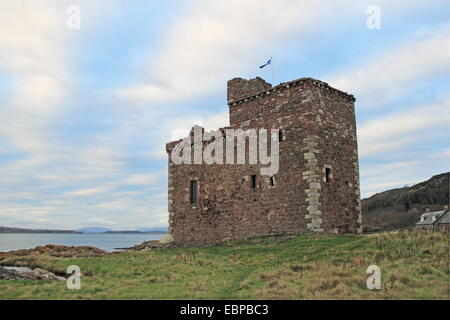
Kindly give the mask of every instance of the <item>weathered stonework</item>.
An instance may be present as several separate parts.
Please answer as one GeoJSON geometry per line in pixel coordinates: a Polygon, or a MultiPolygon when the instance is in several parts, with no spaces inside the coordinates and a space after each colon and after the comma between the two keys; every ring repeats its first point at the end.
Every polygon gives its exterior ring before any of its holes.
{"type": "Polygon", "coordinates": [[[304,190],[306,197],[306,201],[308,204],[307,209],[308,213],[305,217],[309,222],[307,225],[307,229],[317,232],[322,232],[321,223],[322,222],[321,218],[320,204],[319,200],[321,187],[320,178],[320,170],[316,156],[320,152],[317,148],[318,144],[318,136],[309,136],[303,140],[306,146],[302,149],[305,151],[304,156],[306,162],[305,166],[307,170],[303,172],[303,178],[310,187],[304,190]]]}
{"type": "MultiPolygon", "coordinates": [[[[321,81],[309,78],[302,78],[273,87],[260,78],[249,80],[236,78],[228,82],[228,100],[231,129],[280,129],[279,156],[279,172],[272,178],[260,175],[261,164],[175,164],[170,161],[171,150],[182,140],[168,143],[166,147],[169,157],[169,231],[173,237],[173,243],[179,245],[195,245],[210,244],[233,239],[241,239],[254,236],[284,233],[288,234],[307,233],[361,233],[361,205],[359,195],[359,178],[356,127],[353,96],[333,88],[321,81]],[[190,184],[192,180],[197,180],[197,200],[195,204],[190,203],[190,184]],[[256,189],[252,185],[252,175],[256,176],[256,189]]],[[[223,136],[227,128],[220,128],[223,136]]]]}

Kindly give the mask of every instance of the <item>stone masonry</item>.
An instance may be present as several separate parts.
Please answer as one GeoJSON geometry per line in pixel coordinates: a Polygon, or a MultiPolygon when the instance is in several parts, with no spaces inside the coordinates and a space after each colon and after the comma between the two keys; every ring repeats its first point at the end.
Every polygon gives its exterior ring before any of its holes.
{"type": "Polygon", "coordinates": [[[359,188],[359,176],[354,97],[313,78],[303,78],[273,86],[260,78],[248,80],[236,78],[227,82],[230,127],[219,129],[223,136],[227,128],[248,130],[254,128],[277,129],[281,130],[279,146],[279,172],[272,177],[259,175],[261,164],[174,164],[170,159],[172,150],[181,140],[168,143],[165,148],[169,155],[169,180],[168,185],[169,209],[169,230],[176,245],[200,245],[264,235],[310,233],[334,233],[345,234],[361,232],[361,210],[359,188]],[[191,181],[195,181],[196,202],[192,204],[190,200],[193,185],[191,181]]]}

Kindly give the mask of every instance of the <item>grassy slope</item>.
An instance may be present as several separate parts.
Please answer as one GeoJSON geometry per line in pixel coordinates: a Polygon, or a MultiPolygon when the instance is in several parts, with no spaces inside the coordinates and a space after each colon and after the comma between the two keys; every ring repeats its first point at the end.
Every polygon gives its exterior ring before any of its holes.
{"type": "Polygon", "coordinates": [[[286,242],[280,237],[258,238],[231,244],[198,248],[176,248],[139,252],[128,252],[96,258],[29,258],[15,259],[16,263],[38,265],[54,271],[62,271],[71,264],[79,265],[83,273],[81,290],[67,290],[64,282],[13,280],[0,282],[0,298],[78,299],[103,298],[148,299],[303,299],[334,298],[357,299],[428,298],[449,299],[449,236],[442,233],[425,233],[416,231],[362,236],[348,236],[326,235],[316,236],[300,235],[286,242]],[[372,264],[380,265],[382,274],[382,290],[367,290],[366,285],[366,268],[372,264]]]}

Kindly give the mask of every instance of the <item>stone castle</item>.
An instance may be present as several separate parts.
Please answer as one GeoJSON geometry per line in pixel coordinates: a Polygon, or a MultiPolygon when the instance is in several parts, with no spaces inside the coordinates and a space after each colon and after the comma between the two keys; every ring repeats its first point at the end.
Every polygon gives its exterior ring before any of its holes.
{"type": "Polygon", "coordinates": [[[312,78],[303,78],[273,86],[260,78],[248,80],[236,78],[227,82],[227,93],[230,127],[218,129],[224,134],[225,129],[232,128],[247,130],[253,128],[279,129],[279,171],[273,176],[260,175],[261,164],[176,164],[171,161],[170,153],[181,140],[168,143],[165,148],[169,155],[169,178],[168,187],[169,209],[169,230],[175,245],[200,245],[264,235],[310,233],[361,233],[361,209],[359,185],[358,151],[357,146],[354,96],[333,88],[326,83],[312,78]]]}

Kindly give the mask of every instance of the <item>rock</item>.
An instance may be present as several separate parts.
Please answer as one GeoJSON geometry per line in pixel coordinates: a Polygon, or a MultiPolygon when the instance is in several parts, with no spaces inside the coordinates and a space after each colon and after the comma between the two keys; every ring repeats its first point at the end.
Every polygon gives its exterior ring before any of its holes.
{"type": "Polygon", "coordinates": [[[95,247],[87,246],[68,246],[48,244],[44,246],[38,246],[33,249],[27,249],[17,250],[6,252],[0,252],[0,261],[4,259],[16,256],[26,256],[36,254],[40,254],[52,256],[57,257],[95,257],[102,256],[109,253],[105,251],[95,247]]]}
{"type": "Polygon", "coordinates": [[[31,272],[19,272],[15,270],[9,269],[4,268],[0,266],[0,280],[26,279],[33,280],[39,280],[62,281],[67,280],[63,277],[58,276],[51,272],[50,271],[38,268],[33,269],[31,272]]]}
{"type": "Polygon", "coordinates": [[[163,248],[165,248],[174,247],[172,235],[168,234],[161,239],[162,240],[164,241],[152,240],[146,241],[140,244],[127,248],[121,248],[119,249],[127,250],[131,250],[142,251],[140,250],[146,251],[154,249],[163,248]],[[166,236],[170,236],[171,237],[166,237],[166,236]],[[164,240],[162,239],[167,238],[164,240]]]}
{"type": "Polygon", "coordinates": [[[19,272],[10,269],[6,269],[0,266],[0,280],[6,280],[17,279],[22,278],[19,276],[19,272]]]}
{"type": "Polygon", "coordinates": [[[173,236],[169,233],[167,234],[165,234],[159,241],[159,243],[164,244],[172,243],[174,241],[173,236]]]}
{"type": "Polygon", "coordinates": [[[60,277],[49,271],[43,269],[37,268],[35,268],[31,273],[32,277],[37,280],[47,280],[60,281],[64,281],[65,279],[64,277],[60,277]]]}

